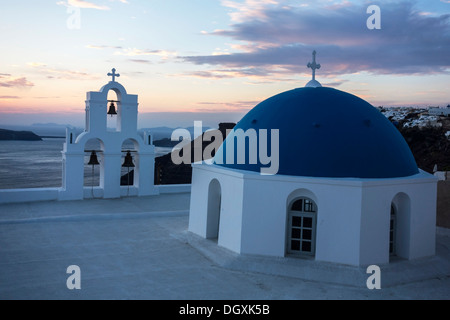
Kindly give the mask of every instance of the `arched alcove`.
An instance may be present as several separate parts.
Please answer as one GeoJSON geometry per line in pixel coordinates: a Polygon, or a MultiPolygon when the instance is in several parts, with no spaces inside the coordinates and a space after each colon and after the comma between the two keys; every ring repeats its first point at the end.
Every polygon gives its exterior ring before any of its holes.
{"type": "Polygon", "coordinates": [[[396,195],[393,199],[391,205],[391,217],[393,212],[395,216],[395,228],[393,234],[394,238],[392,239],[395,249],[395,255],[398,257],[409,259],[410,253],[410,242],[411,232],[410,228],[411,218],[411,201],[409,196],[402,192],[396,195]]]}
{"type": "Polygon", "coordinates": [[[221,201],[222,195],[222,191],[220,183],[217,179],[213,179],[209,184],[208,193],[207,216],[207,222],[206,239],[218,239],[219,235],[220,223],[221,201]]]}

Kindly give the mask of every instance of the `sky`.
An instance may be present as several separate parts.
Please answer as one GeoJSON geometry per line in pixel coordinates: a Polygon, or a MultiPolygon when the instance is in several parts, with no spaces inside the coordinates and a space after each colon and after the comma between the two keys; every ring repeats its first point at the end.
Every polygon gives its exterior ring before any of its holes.
{"type": "Polygon", "coordinates": [[[450,104],[450,0],[384,1],[318,0],[34,0],[0,0],[0,124],[58,123],[83,126],[86,92],[97,91],[110,80],[107,74],[114,67],[121,76],[118,80],[130,93],[139,95],[140,127],[171,126],[190,126],[196,120],[211,126],[220,122],[237,121],[258,103],[278,93],[304,86],[311,78],[311,70],[306,67],[312,60],[312,51],[317,50],[317,62],[322,65],[316,76],[321,84],[357,95],[375,106],[445,106],[450,104]],[[380,7],[380,29],[369,29],[366,24],[374,12],[366,12],[370,4],[380,7]]]}

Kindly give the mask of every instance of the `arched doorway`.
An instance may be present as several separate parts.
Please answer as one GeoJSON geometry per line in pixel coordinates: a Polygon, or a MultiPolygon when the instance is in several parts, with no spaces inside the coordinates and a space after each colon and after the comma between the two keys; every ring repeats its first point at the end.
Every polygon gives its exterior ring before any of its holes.
{"type": "Polygon", "coordinates": [[[207,222],[206,239],[218,239],[219,235],[220,218],[222,193],[221,192],[221,185],[217,179],[214,179],[210,182],[208,191],[207,218],[207,222]]]}
{"type": "Polygon", "coordinates": [[[410,253],[410,243],[411,229],[410,231],[411,216],[410,212],[411,208],[411,201],[408,195],[402,192],[394,197],[391,203],[390,226],[390,233],[389,252],[391,257],[395,256],[402,258],[409,259],[410,253]],[[391,249],[391,242],[392,244],[392,252],[391,249]]]}
{"type": "Polygon", "coordinates": [[[294,199],[288,206],[288,219],[287,242],[287,253],[289,254],[303,256],[314,256],[316,247],[316,237],[317,215],[317,206],[312,199],[305,197],[294,199]]]}

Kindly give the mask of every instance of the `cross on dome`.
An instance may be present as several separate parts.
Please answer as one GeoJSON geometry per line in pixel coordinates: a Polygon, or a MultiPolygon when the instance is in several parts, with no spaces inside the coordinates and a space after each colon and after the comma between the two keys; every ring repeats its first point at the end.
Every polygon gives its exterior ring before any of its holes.
{"type": "Polygon", "coordinates": [[[316,82],[315,76],[316,70],[320,69],[321,67],[321,65],[317,63],[316,62],[316,56],[317,52],[314,50],[312,54],[313,56],[313,61],[312,63],[308,63],[307,67],[311,69],[312,69],[312,80],[307,83],[306,86],[307,87],[322,87],[322,86],[317,80],[316,82]]]}
{"type": "Polygon", "coordinates": [[[307,67],[312,69],[312,79],[315,80],[315,71],[321,68],[321,65],[316,63],[316,54],[318,53],[314,50],[312,54],[313,56],[313,61],[312,63],[308,63],[307,67]]]}
{"type": "Polygon", "coordinates": [[[107,75],[112,77],[112,82],[115,82],[115,78],[118,77],[120,77],[120,74],[116,74],[116,70],[114,67],[112,70],[112,73],[108,73],[107,75]]]}

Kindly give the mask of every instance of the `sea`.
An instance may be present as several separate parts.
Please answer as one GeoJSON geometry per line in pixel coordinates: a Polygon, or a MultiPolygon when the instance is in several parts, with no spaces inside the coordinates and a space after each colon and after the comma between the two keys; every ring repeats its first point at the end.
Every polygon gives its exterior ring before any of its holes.
{"type": "MultiPolygon", "coordinates": [[[[44,138],[43,141],[0,141],[0,189],[13,189],[36,188],[61,187],[62,183],[62,155],[63,145],[65,142],[65,138],[44,138]]],[[[85,185],[89,186],[98,184],[99,169],[96,167],[93,173],[91,167],[86,165],[85,166],[85,185]]],[[[156,158],[171,152],[172,148],[156,147],[156,158]]],[[[85,158],[85,165],[89,162],[89,154],[85,158]]]]}

